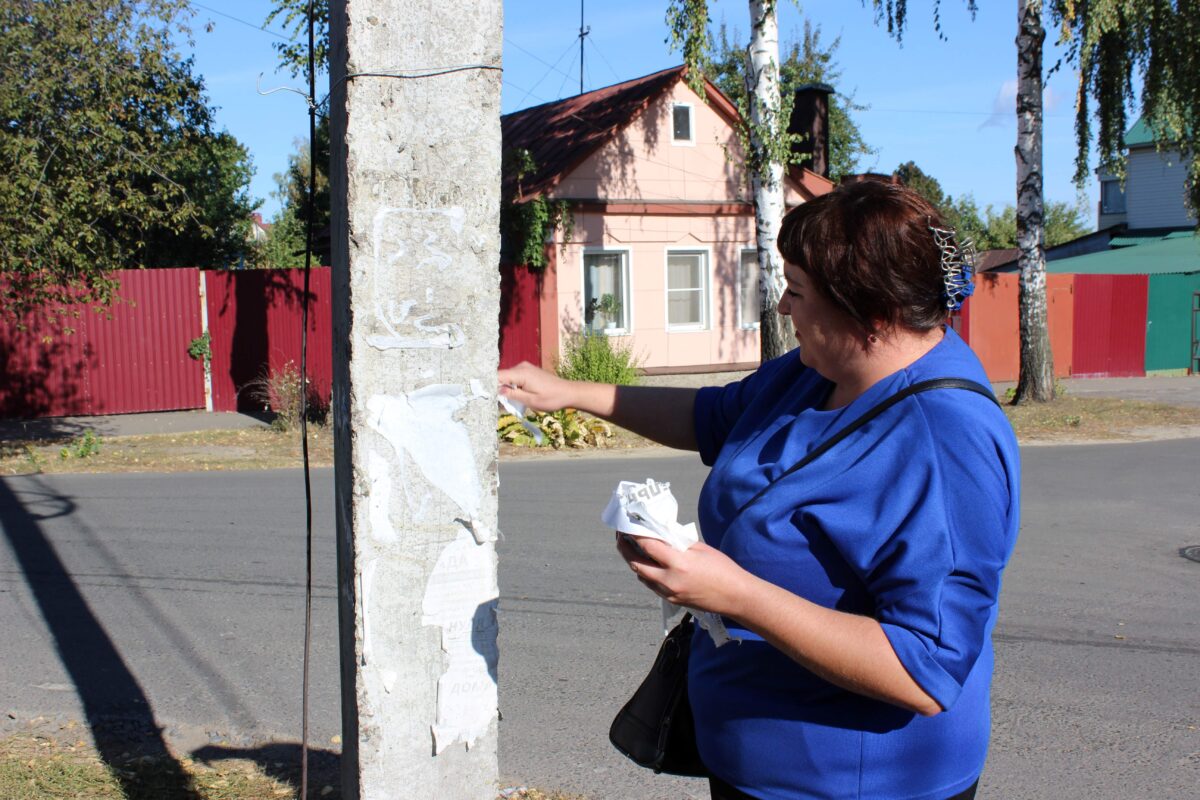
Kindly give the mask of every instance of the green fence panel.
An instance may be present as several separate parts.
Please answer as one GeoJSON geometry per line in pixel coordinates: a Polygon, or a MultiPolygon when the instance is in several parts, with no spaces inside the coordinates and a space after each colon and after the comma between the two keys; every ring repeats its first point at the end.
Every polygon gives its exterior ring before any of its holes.
{"type": "Polygon", "coordinates": [[[1185,373],[1190,364],[1192,335],[1192,297],[1194,292],[1200,291],[1200,273],[1192,273],[1151,275],[1149,279],[1148,308],[1145,366],[1147,374],[1172,372],[1185,373]]]}

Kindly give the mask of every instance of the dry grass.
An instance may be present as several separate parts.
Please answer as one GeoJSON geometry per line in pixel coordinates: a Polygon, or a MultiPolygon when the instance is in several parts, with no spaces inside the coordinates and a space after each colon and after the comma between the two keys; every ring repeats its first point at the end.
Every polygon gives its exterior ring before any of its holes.
{"type": "Polygon", "coordinates": [[[1067,395],[1045,404],[1037,403],[1018,406],[1004,405],[1005,411],[1021,442],[1042,441],[1073,441],[1132,440],[1156,437],[1171,433],[1200,434],[1200,408],[1175,406],[1111,398],[1081,398],[1067,395]]]}
{"type": "MultiPolygon", "coordinates": [[[[56,800],[68,798],[75,800],[283,800],[296,797],[297,791],[290,785],[264,774],[254,763],[246,761],[223,761],[213,767],[185,758],[178,761],[129,755],[113,764],[105,764],[87,742],[64,743],[52,738],[33,735],[16,735],[0,741],[0,798],[20,798],[24,800],[56,800]]],[[[335,798],[338,790],[331,787],[324,797],[335,798]]]]}
{"type": "MultiPolygon", "coordinates": [[[[4,800],[186,800],[297,800],[299,793],[295,776],[282,780],[267,774],[253,760],[231,759],[209,764],[185,757],[177,761],[129,755],[112,764],[106,764],[86,741],[64,742],[58,738],[28,734],[18,734],[0,740],[0,797],[4,800]]],[[[581,796],[523,787],[499,791],[497,800],[587,800],[581,796]]],[[[340,787],[335,784],[310,783],[309,798],[336,800],[341,797],[340,787]]]]}
{"type": "MultiPolygon", "coordinates": [[[[101,438],[90,455],[79,439],[49,442],[15,441],[0,443],[0,475],[77,472],[167,472],[287,468],[301,465],[299,431],[277,432],[264,428],[101,438]],[[65,459],[60,454],[65,449],[69,452],[65,459]]],[[[1021,442],[1078,442],[1156,438],[1174,435],[1200,435],[1200,408],[1174,406],[1128,400],[1065,396],[1050,403],[1003,407],[1021,442]]],[[[309,425],[310,459],[313,466],[332,466],[332,432],[329,426],[309,425]]],[[[614,454],[657,447],[654,443],[632,432],[613,426],[614,436],[603,449],[614,454]]],[[[528,458],[556,452],[579,456],[597,452],[593,449],[554,451],[549,448],[531,448],[501,444],[502,458],[528,458]]]]}
{"type": "MultiPolygon", "coordinates": [[[[60,456],[63,449],[74,450],[73,442],[63,441],[50,443],[31,441],[6,442],[0,447],[0,475],[74,472],[169,472],[282,468],[299,466],[301,462],[301,440],[298,430],[280,433],[264,428],[101,438],[96,453],[85,456],[60,456]]],[[[328,426],[309,425],[310,462],[315,466],[332,466],[332,431],[328,426]]]]}

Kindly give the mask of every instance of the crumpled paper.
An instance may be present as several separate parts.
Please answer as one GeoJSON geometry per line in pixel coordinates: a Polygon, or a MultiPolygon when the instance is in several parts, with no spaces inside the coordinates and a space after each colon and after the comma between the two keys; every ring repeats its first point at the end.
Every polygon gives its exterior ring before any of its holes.
{"type": "MultiPolygon", "coordinates": [[[[620,481],[601,517],[605,525],[622,533],[662,540],[678,550],[685,550],[701,539],[694,523],[678,524],[678,502],[671,492],[669,483],[648,479],[643,483],[620,481]]],[[[735,639],[728,633],[720,616],[711,612],[688,609],[702,629],[708,632],[717,647],[735,639]]],[[[662,598],[664,636],[669,629],[671,619],[684,608],[662,598]]]]}

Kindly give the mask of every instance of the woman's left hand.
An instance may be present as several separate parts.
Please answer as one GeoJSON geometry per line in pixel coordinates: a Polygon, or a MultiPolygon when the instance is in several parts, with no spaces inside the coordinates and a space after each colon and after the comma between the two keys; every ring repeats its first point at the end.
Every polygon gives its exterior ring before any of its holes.
{"type": "Polygon", "coordinates": [[[660,596],[675,604],[736,618],[743,601],[756,578],[719,550],[698,541],[685,551],[681,551],[662,541],[647,537],[634,537],[617,532],[617,549],[643,584],[660,596]]]}

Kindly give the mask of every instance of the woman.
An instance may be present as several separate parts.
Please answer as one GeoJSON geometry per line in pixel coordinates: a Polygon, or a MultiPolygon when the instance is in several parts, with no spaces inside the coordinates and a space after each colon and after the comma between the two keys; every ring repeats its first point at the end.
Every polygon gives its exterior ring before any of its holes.
{"type": "Polygon", "coordinates": [[[712,470],[701,495],[698,517],[705,543],[680,553],[655,540],[639,540],[643,553],[618,536],[618,549],[642,582],[670,601],[719,613],[742,643],[715,648],[709,636],[694,636],[688,684],[701,756],[711,771],[713,798],[873,798],[879,800],[943,800],[973,797],[987,750],[992,649],[1000,575],[1015,541],[1018,522],[1019,468],[1016,441],[1003,414],[992,400],[962,389],[937,389],[905,398],[800,470],[775,482],[782,473],[863,413],[904,388],[931,378],[963,378],[986,385],[986,373],[964,342],[946,325],[948,311],[961,301],[970,275],[932,206],[904,187],[866,181],[842,187],[789,212],[778,236],[788,285],[777,310],[793,320],[800,350],[768,362],[740,383],[695,391],[568,383],[527,365],[501,373],[506,393],[537,408],[577,407],[675,447],[696,449],[712,470]]]}

